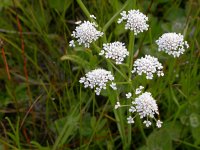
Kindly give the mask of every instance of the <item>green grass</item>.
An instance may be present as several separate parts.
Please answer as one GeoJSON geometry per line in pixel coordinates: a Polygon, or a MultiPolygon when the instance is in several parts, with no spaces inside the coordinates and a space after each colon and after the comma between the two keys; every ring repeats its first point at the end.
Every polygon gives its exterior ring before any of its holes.
{"type": "Polygon", "coordinates": [[[191,150],[200,148],[200,64],[199,60],[200,54],[200,0],[160,0],[154,1],[146,0],[142,1],[136,0],[76,0],[19,0],[3,0],[0,4],[0,37],[4,42],[3,48],[11,77],[9,81],[4,58],[0,58],[0,144],[0,149],[37,149],[41,150],[94,149],[137,149],[144,150],[161,149],[165,150],[176,149],[191,150]],[[134,60],[146,54],[150,54],[157,57],[163,63],[165,76],[148,81],[143,77],[137,76],[130,81],[131,59],[127,60],[125,64],[118,66],[98,55],[103,43],[116,40],[123,41],[127,47],[134,55],[134,60]],[[155,126],[146,129],[138,117],[136,123],[131,126],[126,123],[127,113],[126,107],[114,111],[114,106],[117,100],[125,102],[124,94],[142,84],[155,98],[159,106],[160,117],[163,122],[163,127],[158,130],[155,126]],[[95,14],[100,30],[106,33],[88,49],[79,46],[73,49],[68,46],[72,32],[76,27],[75,22],[81,20],[89,20],[89,14],[95,14]],[[100,66],[113,72],[119,90],[115,92],[110,90],[102,91],[101,96],[96,96],[93,90],[86,89],[79,83],[79,79],[87,72],[100,66]],[[180,57],[175,59],[157,50],[155,42],[164,32],[173,32],[182,33],[191,47],[180,57]],[[124,25],[118,25],[117,20],[122,10],[129,10],[135,8],[149,16],[149,30],[135,37],[124,29],[124,25]],[[19,22],[22,29],[22,33],[20,37],[19,22]],[[26,69],[28,73],[28,79],[25,73],[26,69]],[[24,49],[21,47],[24,40],[24,49]],[[18,23],[16,16],[20,19],[18,23]]]}

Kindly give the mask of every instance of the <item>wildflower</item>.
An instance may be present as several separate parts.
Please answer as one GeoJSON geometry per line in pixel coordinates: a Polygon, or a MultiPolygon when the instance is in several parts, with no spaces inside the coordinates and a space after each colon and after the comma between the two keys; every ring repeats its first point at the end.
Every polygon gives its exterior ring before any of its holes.
{"type": "Polygon", "coordinates": [[[94,15],[90,15],[90,18],[92,18],[96,20],[96,17],[94,15]]]}
{"type": "Polygon", "coordinates": [[[120,103],[121,102],[117,102],[115,106],[115,109],[117,109],[121,106],[120,103]]]}
{"type": "Polygon", "coordinates": [[[146,120],[145,119],[143,123],[147,126],[145,127],[147,127],[151,126],[152,123],[150,121],[146,120]]]}
{"type": "Polygon", "coordinates": [[[162,72],[163,67],[161,63],[159,63],[158,59],[154,57],[149,55],[144,55],[146,56],[136,60],[133,65],[134,66],[134,70],[133,68],[132,73],[136,73],[135,72],[139,75],[143,75],[141,74],[144,73],[146,74],[146,79],[153,79],[153,74],[156,73],[157,73],[158,76],[164,76],[163,70],[162,72]]]}
{"type": "Polygon", "coordinates": [[[134,122],[133,118],[132,118],[130,115],[127,119],[128,124],[133,124],[134,122]]]}
{"type": "Polygon", "coordinates": [[[161,127],[163,122],[159,120],[157,120],[156,125],[159,129],[161,127]]]}
{"type": "Polygon", "coordinates": [[[156,39],[156,43],[158,46],[158,51],[163,51],[168,54],[171,55],[175,56],[173,57],[178,57],[185,52],[185,48],[189,48],[189,46],[186,40],[185,42],[184,39],[183,35],[175,33],[166,33],[164,34],[157,40],[156,39]]]}
{"type": "Polygon", "coordinates": [[[76,21],[75,24],[78,25],[82,23],[82,21],[80,20],[78,21],[76,21]]]}
{"type": "Polygon", "coordinates": [[[126,94],[126,98],[129,99],[132,95],[130,92],[126,94]]]}
{"type": "Polygon", "coordinates": [[[129,113],[130,112],[134,113],[136,110],[137,109],[133,106],[132,105],[129,109],[129,113]]]}
{"type": "Polygon", "coordinates": [[[141,118],[147,117],[154,118],[155,113],[156,114],[160,114],[158,112],[158,107],[155,100],[154,99],[151,94],[152,93],[146,92],[142,94],[138,97],[134,99],[136,100],[131,103],[134,105],[135,105],[136,110],[140,117],[141,118]]]}
{"type": "Polygon", "coordinates": [[[119,25],[122,21],[126,21],[125,28],[126,29],[131,29],[129,30],[134,31],[135,36],[136,35],[139,33],[144,31],[145,30],[147,31],[149,26],[146,22],[148,21],[148,17],[142,13],[138,10],[129,10],[128,12],[124,11],[121,13],[121,17],[122,18],[118,19],[118,23],[119,25]]]}
{"type": "Polygon", "coordinates": [[[140,87],[136,89],[135,94],[137,95],[141,93],[143,91],[141,90],[145,88],[142,86],[138,86],[140,87]]]}
{"type": "Polygon", "coordinates": [[[97,40],[97,39],[103,35],[103,32],[98,31],[95,27],[96,27],[98,26],[94,23],[92,23],[88,21],[85,21],[82,23],[77,27],[76,27],[75,31],[72,32],[72,37],[76,38],[78,43],[79,43],[79,45],[83,44],[84,46],[88,48],[90,47],[90,43],[92,43],[92,42],[97,40]]]}
{"type": "MultiPolygon", "coordinates": [[[[79,81],[81,83],[83,83],[85,88],[89,87],[89,88],[93,89],[94,87],[96,95],[100,95],[100,93],[102,89],[106,89],[107,82],[115,80],[114,79],[114,78],[110,71],[106,71],[105,69],[96,69],[91,71],[87,73],[86,73],[85,77],[81,77],[79,81]]],[[[114,83],[112,81],[111,86],[112,87],[114,87],[114,83]]]]}
{"type": "Polygon", "coordinates": [[[113,83],[113,81],[110,85],[110,86],[113,90],[117,90],[116,83],[113,83]]]}
{"type": "MultiPolygon", "coordinates": [[[[144,123],[146,127],[148,127],[152,125],[152,123],[149,119],[157,120],[156,121],[156,125],[159,129],[161,127],[162,123],[162,121],[156,119],[155,116],[158,115],[159,115],[158,108],[156,101],[152,96],[150,92],[145,92],[143,93],[134,99],[130,105],[123,105],[129,107],[128,111],[131,113],[135,113],[135,117],[137,115],[139,115],[140,119],[144,119],[143,123],[144,123]]],[[[127,119],[128,124],[134,123],[134,121],[132,116],[129,116],[127,119]]],[[[116,106],[115,104],[115,109],[120,107],[120,105],[118,101],[116,106]]],[[[142,90],[145,87],[141,86],[138,89],[142,90]]]]}
{"type": "Polygon", "coordinates": [[[103,44],[103,48],[99,54],[100,55],[105,55],[106,58],[110,58],[116,61],[116,64],[121,64],[125,57],[129,55],[129,53],[124,45],[124,43],[120,42],[115,42],[111,43],[103,44]]]}
{"type": "Polygon", "coordinates": [[[70,48],[71,47],[75,47],[74,39],[73,41],[72,39],[69,43],[70,48]]]}

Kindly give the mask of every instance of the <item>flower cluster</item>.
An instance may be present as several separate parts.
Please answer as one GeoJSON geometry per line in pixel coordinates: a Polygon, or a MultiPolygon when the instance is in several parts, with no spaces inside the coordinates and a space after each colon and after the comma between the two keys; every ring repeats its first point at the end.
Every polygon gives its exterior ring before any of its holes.
{"type": "Polygon", "coordinates": [[[126,11],[124,11],[121,13],[120,13],[122,17],[119,19],[118,20],[119,25],[121,22],[125,20],[126,21],[125,28],[125,29],[129,29],[135,32],[134,33],[136,36],[137,34],[146,30],[147,31],[149,26],[146,22],[148,21],[148,17],[142,13],[138,10],[130,10],[129,12],[128,10],[128,14],[126,11]]]}
{"type": "MultiPolygon", "coordinates": [[[[138,97],[134,99],[136,100],[132,102],[133,106],[131,107],[134,107],[136,111],[139,115],[141,119],[144,118],[146,118],[143,123],[148,127],[151,125],[151,121],[149,121],[149,118],[154,118],[155,120],[155,116],[153,115],[157,115],[159,114],[158,109],[158,107],[155,100],[152,96],[150,92],[146,92],[144,93],[143,93],[138,97]]],[[[161,127],[162,122],[159,120],[157,120],[157,124],[156,122],[157,127],[161,127]]]]}
{"type": "Polygon", "coordinates": [[[153,74],[156,73],[157,73],[158,76],[164,76],[164,74],[162,70],[163,68],[162,64],[158,61],[158,59],[154,57],[149,55],[144,55],[146,56],[136,60],[133,65],[134,66],[134,70],[133,68],[132,73],[136,73],[135,72],[139,75],[143,75],[141,74],[144,73],[146,74],[146,79],[153,79],[153,74]]]}
{"type": "MultiPolygon", "coordinates": [[[[161,127],[162,123],[162,121],[156,119],[155,116],[158,115],[159,115],[158,108],[156,101],[152,96],[150,92],[146,92],[142,93],[143,86],[140,86],[140,87],[136,89],[135,93],[140,94],[138,97],[134,98],[132,98],[133,100],[131,104],[132,105],[128,105],[130,114],[131,113],[135,113],[135,115],[133,118],[131,115],[127,118],[127,122],[130,124],[134,123],[134,117],[135,119],[136,115],[139,115],[140,119],[144,119],[143,123],[144,123],[146,127],[147,127],[151,126],[152,122],[149,120],[153,119],[156,120],[156,125],[159,129],[161,127]],[[140,90],[140,93],[137,93],[138,90],[140,90]]],[[[121,105],[120,102],[117,102],[116,106],[115,104],[115,109],[119,109],[117,108],[124,106],[128,106],[126,105],[121,105]]],[[[127,96],[125,97],[130,98],[129,96],[131,95],[129,91],[129,93],[125,95],[127,96]]]]}
{"type": "MultiPolygon", "coordinates": [[[[97,39],[103,35],[103,32],[101,32],[96,29],[97,25],[94,23],[92,23],[88,21],[85,21],[82,23],[77,27],[76,27],[75,31],[72,32],[72,37],[76,38],[79,45],[83,44],[84,46],[88,48],[90,47],[90,43],[92,43],[92,42],[97,40],[97,39]]],[[[70,41],[70,46],[74,46],[73,42],[70,41]]]]}
{"type": "Polygon", "coordinates": [[[135,106],[135,108],[140,117],[141,118],[148,117],[153,118],[155,114],[159,114],[158,111],[158,107],[155,100],[154,99],[151,94],[152,93],[147,92],[143,93],[138,97],[134,99],[136,100],[131,103],[135,106]]]}
{"type": "MultiPolygon", "coordinates": [[[[138,115],[142,119],[146,127],[151,126],[152,120],[156,120],[156,125],[159,129],[162,125],[162,121],[156,119],[155,116],[159,115],[158,108],[156,101],[152,96],[150,92],[143,92],[144,88],[143,86],[139,86],[134,93],[129,92],[124,96],[132,101],[130,105],[121,105],[118,100],[115,106],[115,110],[123,106],[129,107],[129,112],[130,116],[127,117],[127,122],[130,124],[134,123],[134,118],[138,115]],[[132,114],[136,114],[133,117],[132,114]]],[[[84,77],[80,78],[79,82],[84,84],[84,88],[88,87],[95,90],[96,95],[100,95],[101,89],[106,89],[108,84],[113,90],[117,90],[116,83],[113,82],[114,78],[110,71],[102,69],[96,69],[87,73],[84,77]]],[[[184,41],[183,35],[175,33],[165,33],[155,42],[158,46],[158,51],[163,51],[175,57],[179,57],[180,55],[184,53],[185,49],[189,47],[187,41],[184,41]]],[[[146,79],[153,79],[154,74],[157,74],[157,76],[164,76],[162,64],[154,56],[146,55],[138,59],[134,62],[133,67],[132,73],[136,73],[139,75],[146,74],[146,79]]],[[[135,35],[148,30],[149,26],[147,23],[149,18],[138,10],[129,10],[128,12],[124,11],[121,13],[121,18],[117,19],[119,24],[125,21],[125,29],[128,29],[134,32],[134,36],[135,35]]],[[[84,21],[83,23],[79,21],[76,23],[80,25],[73,31],[72,35],[77,41],[79,45],[84,45],[85,47],[89,47],[91,43],[95,41],[104,34],[96,29],[97,25],[88,21],[84,21]]],[[[98,55],[102,55],[106,58],[114,60],[116,64],[121,64],[128,55],[129,57],[129,53],[126,48],[124,43],[118,41],[111,43],[104,43],[102,49],[98,55]]],[[[75,47],[75,41],[73,40],[69,42],[69,47],[75,47]]],[[[90,15],[91,20],[96,19],[95,15],[90,15]]]]}
{"type": "Polygon", "coordinates": [[[100,55],[105,55],[106,58],[110,58],[116,61],[116,64],[121,64],[123,61],[125,57],[129,55],[129,53],[124,45],[125,45],[124,43],[120,42],[115,42],[111,43],[103,44],[103,48],[99,54],[100,55]]]}
{"type": "MultiPolygon", "coordinates": [[[[92,89],[95,88],[95,91],[96,95],[99,95],[102,89],[106,89],[106,86],[109,81],[113,81],[114,79],[114,78],[110,71],[108,71],[104,69],[96,69],[91,71],[87,73],[86,73],[85,77],[81,77],[79,81],[80,83],[84,83],[84,87],[86,88],[88,87],[92,89]]],[[[115,90],[117,89],[115,83],[111,82],[110,86],[115,90]]]]}
{"type": "Polygon", "coordinates": [[[185,52],[185,48],[189,48],[189,46],[186,40],[185,42],[184,39],[183,35],[175,33],[166,33],[164,34],[157,40],[156,39],[157,46],[158,44],[158,49],[159,51],[163,51],[170,55],[173,55],[174,57],[178,57],[185,52]]]}

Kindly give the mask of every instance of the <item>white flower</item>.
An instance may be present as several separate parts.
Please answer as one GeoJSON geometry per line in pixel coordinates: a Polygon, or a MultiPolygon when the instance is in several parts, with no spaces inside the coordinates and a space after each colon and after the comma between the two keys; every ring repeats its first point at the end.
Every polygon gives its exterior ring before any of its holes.
{"type": "Polygon", "coordinates": [[[136,73],[135,72],[139,75],[143,75],[141,74],[144,73],[146,74],[146,79],[153,79],[153,74],[156,73],[157,73],[158,76],[164,76],[164,74],[162,70],[163,68],[162,64],[158,61],[158,59],[154,57],[149,55],[144,55],[146,56],[136,60],[133,65],[134,66],[134,70],[133,68],[132,73],[136,73]]]}
{"type": "MultiPolygon", "coordinates": [[[[87,73],[86,73],[85,77],[81,77],[79,81],[81,83],[83,83],[85,88],[89,87],[89,88],[93,89],[94,87],[96,95],[99,95],[102,89],[106,89],[106,86],[107,82],[115,80],[114,79],[114,78],[110,71],[106,71],[105,69],[96,69],[91,71],[87,73]]],[[[112,84],[112,87],[114,87],[114,83],[110,83],[112,84]]]]}
{"type": "Polygon", "coordinates": [[[163,122],[159,120],[157,120],[156,125],[159,129],[161,127],[163,122]]]}
{"type": "Polygon", "coordinates": [[[125,45],[124,43],[120,42],[115,42],[111,43],[103,44],[103,48],[99,54],[100,55],[105,55],[106,58],[110,58],[116,61],[116,64],[120,64],[124,61],[125,57],[129,55],[129,53],[124,45],[125,45]]]}
{"type": "Polygon", "coordinates": [[[82,23],[82,21],[80,20],[78,21],[76,21],[75,24],[78,25],[82,23]]]}
{"type": "Polygon", "coordinates": [[[167,33],[163,34],[157,41],[156,39],[156,43],[158,46],[158,51],[163,51],[170,55],[173,55],[174,57],[178,57],[185,52],[185,48],[189,48],[189,46],[186,40],[185,42],[184,39],[183,35],[175,33],[167,33]]]}
{"type": "Polygon", "coordinates": [[[71,47],[75,47],[74,39],[73,41],[72,39],[69,43],[70,48],[71,47]]]}
{"type": "MultiPolygon", "coordinates": [[[[129,107],[128,111],[131,113],[134,113],[134,116],[139,115],[140,119],[144,119],[143,123],[144,123],[146,127],[148,127],[152,125],[152,122],[148,119],[154,120],[156,121],[156,125],[159,129],[161,127],[163,122],[159,120],[156,119],[155,116],[159,115],[158,108],[156,101],[152,96],[150,92],[147,92],[143,93],[134,99],[130,105],[124,105],[122,106],[127,106],[129,107]]],[[[133,117],[129,116],[127,119],[128,124],[134,123],[133,117]]],[[[119,102],[117,102],[116,106],[115,104],[115,109],[119,108],[121,106],[119,102]]],[[[145,87],[141,86],[138,89],[142,90],[145,87]]]]}
{"type": "Polygon", "coordinates": [[[113,83],[113,81],[110,85],[110,86],[113,90],[117,90],[116,83],[113,83]]]}
{"type": "Polygon", "coordinates": [[[120,103],[121,102],[117,102],[115,106],[115,109],[117,109],[121,106],[120,103]]]}
{"type": "Polygon", "coordinates": [[[94,23],[92,23],[88,21],[84,21],[84,22],[80,24],[80,25],[76,27],[75,31],[72,32],[72,36],[78,40],[76,41],[80,44],[79,45],[83,44],[84,46],[88,48],[90,47],[90,43],[92,43],[92,42],[97,40],[97,39],[103,35],[103,32],[98,31],[95,27],[98,26],[94,23]]]}
{"type": "Polygon", "coordinates": [[[120,13],[122,17],[119,19],[118,20],[119,25],[122,21],[126,21],[125,28],[125,29],[129,29],[135,32],[134,33],[136,36],[139,33],[145,31],[143,30],[148,30],[149,25],[146,22],[148,21],[148,17],[142,13],[138,10],[129,10],[128,13],[125,11],[124,11],[121,13],[120,13]]]}
{"type": "Polygon", "coordinates": [[[90,15],[90,18],[92,18],[96,20],[96,17],[94,15],[90,15]]]}
{"type": "Polygon", "coordinates": [[[126,98],[129,99],[132,95],[130,92],[126,94],[126,98]]]}
{"type": "Polygon", "coordinates": [[[137,109],[133,106],[132,105],[129,109],[129,113],[130,112],[134,113],[136,110],[137,109]]]}
{"type": "Polygon", "coordinates": [[[138,97],[134,99],[136,100],[131,103],[134,104],[137,112],[138,112],[138,113],[141,119],[142,118],[147,117],[154,118],[155,113],[156,114],[160,114],[158,112],[158,107],[154,98],[152,97],[151,93],[147,92],[146,92],[142,94],[138,97]]]}
{"type": "Polygon", "coordinates": [[[150,121],[146,120],[145,119],[143,123],[147,126],[145,127],[147,127],[151,126],[152,123],[150,121]]]}
{"type": "Polygon", "coordinates": [[[141,90],[145,88],[142,86],[138,86],[140,87],[136,89],[135,94],[137,95],[141,93],[143,91],[141,90]]]}
{"type": "Polygon", "coordinates": [[[133,118],[132,118],[130,115],[127,119],[128,124],[133,124],[134,122],[133,118]]]}

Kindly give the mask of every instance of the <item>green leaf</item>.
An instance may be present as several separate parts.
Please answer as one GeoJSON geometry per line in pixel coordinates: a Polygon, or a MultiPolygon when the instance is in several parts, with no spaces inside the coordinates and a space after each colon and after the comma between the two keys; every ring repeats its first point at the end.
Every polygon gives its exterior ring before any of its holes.
{"type": "Polygon", "coordinates": [[[96,117],[94,116],[92,116],[90,122],[92,128],[94,129],[96,125],[96,117]]]}
{"type": "Polygon", "coordinates": [[[87,68],[85,67],[89,66],[89,62],[83,59],[77,55],[65,55],[61,57],[61,60],[68,60],[74,62],[78,64],[84,68],[87,68]]]}
{"type": "Polygon", "coordinates": [[[87,137],[91,136],[92,132],[91,123],[92,122],[91,119],[91,115],[88,113],[86,113],[83,117],[81,123],[81,127],[80,134],[85,137],[87,137]]]}
{"type": "Polygon", "coordinates": [[[170,135],[168,131],[164,129],[160,129],[162,130],[155,131],[148,137],[147,142],[148,148],[151,150],[172,150],[172,140],[170,135]]]}

